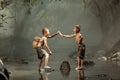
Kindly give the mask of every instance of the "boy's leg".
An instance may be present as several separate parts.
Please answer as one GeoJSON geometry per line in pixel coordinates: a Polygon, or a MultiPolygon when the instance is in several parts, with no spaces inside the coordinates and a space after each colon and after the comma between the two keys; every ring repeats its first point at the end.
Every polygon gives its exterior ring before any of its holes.
{"type": "Polygon", "coordinates": [[[81,61],[78,55],[77,58],[77,64],[79,69],[81,66],[81,61]]]}
{"type": "Polygon", "coordinates": [[[80,63],[82,69],[84,66],[84,59],[80,59],[81,65],[80,63]]]}
{"type": "Polygon", "coordinates": [[[52,68],[48,66],[49,59],[49,55],[43,48],[42,50],[45,55],[45,68],[52,68]]]}
{"type": "Polygon", "coordinates": [[[45,66],[48,66],[49,56],[50,55],[45,55],[45,66]]]}
{"type": "Polygon", "coordinates": [[[38,67],[39,73],[41,71],[42,61],[42,59],[38,59],[38,67]]]}
{"type": "Polygon", "coordinates": [[[77,59],[77,68],[74,69],[79,70],[81,66],[81,62],[80,58],[81,54],[81,46],[78,46],[77,59]]]}
{"type": "Polygon", "coordinates": [[[79,70],[80,70],[81,64],[81,62],[79,56],[77,56],[77,67],[74,69],[79,70]]]}
{"type": "Polygon", "coordinates": [[[44,55],[42,55],[42,52],[40,47],[36,48],[36,50],[38,58],[38,71],[40,72],[41,71],[42,61],[44,55]]]}

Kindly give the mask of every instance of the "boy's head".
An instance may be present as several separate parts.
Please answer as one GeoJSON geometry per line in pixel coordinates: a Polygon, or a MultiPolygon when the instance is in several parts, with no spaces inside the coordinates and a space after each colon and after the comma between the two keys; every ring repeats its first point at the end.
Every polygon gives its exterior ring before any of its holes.
{"type": "Polygon", "coordinates": [[[74,25],[73,32],[78,33],[80,32],[80,25],[74,25]]]}
{"type": "Polygon", "coordinates": [[[42,34],[47,37],[50,33],[49,34],[49,29],[45,27],[42,29],[42,34]]]}

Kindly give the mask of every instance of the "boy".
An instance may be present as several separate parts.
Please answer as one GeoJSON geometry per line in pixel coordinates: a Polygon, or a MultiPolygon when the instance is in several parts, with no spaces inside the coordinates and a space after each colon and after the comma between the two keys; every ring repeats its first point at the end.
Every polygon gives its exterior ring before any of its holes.
{"type": "Polygon", "coordinates": [[[70,35],[63,35],[60,31],[59,33],[62,37],[67,38],[73,38],[74,37],[75,38],[75,42],[78,46],[77,58],[77,62],[78,66],[74,69],[79,70],[85,68],[83,67],[84,61],[85,51],[85,47],[82,35],[80,33],[80,25],[75,25],[73,29],[73,31],[74,33],[70,35]]]}
{"type": "Polygon", "coordinates": [[[42,60],[45,55],[45,64],[44,68],[51,68],[49,65],[48,67],[49,55],[53,54],[52,53],[47,43],[47,38],[51,38],[54,37],[59,34],[58,32],[52,35],[50,35],[49,30],[49,29],[45,27],[45,28],[42,29],[42,31],[43,37],[39,39],[41,41],[38,41],[38,44],[36,49],[38,56],[39,64],[38,62],[39,71],[40,73],[40,69],[42,64],[42,60]]]}

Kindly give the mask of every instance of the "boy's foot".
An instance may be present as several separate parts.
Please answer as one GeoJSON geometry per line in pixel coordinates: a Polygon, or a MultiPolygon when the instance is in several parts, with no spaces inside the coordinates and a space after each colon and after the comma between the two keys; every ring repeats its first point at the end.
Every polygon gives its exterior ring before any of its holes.
{"type": "Polygon", "coordinates": [[[83,70],[84,68],[85,67],[80,67],[80,70],[83,70]]]}
{"type": "Polygon", "coordinates": [[[44,68],[52,68],[49,66],[44,66],[44,68]]]}
{"type": "Polygon", "coordinates": [[[41,69],[38,69],[39,74],[41,71],[41,69]]]}
{"type": "Polygon", "coordinates": [[[80,67],[76,67],[75,70],[80,70],[80,67]]]}
{"type": "Polygon", "coordinates": [[[85,68],[83,67],[76,67],[75,70],[83,70],[85,68]]]}
{"type": "Polygon", "coordinates": [[[44,72],[44,69],[38,69],[39,74],[40,73],[44,72]]]}

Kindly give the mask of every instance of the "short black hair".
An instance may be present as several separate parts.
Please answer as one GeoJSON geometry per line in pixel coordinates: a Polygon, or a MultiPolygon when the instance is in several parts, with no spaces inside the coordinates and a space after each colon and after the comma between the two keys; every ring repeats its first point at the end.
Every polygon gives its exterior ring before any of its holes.
{"type": "Polygon", "coordinates": [[[75,25],[74,27],[78,30],[75,32],[79,33],[80,31],[80,25],[75,25]]]}

